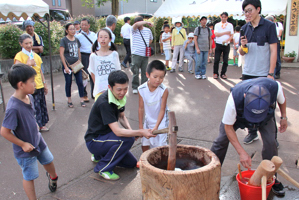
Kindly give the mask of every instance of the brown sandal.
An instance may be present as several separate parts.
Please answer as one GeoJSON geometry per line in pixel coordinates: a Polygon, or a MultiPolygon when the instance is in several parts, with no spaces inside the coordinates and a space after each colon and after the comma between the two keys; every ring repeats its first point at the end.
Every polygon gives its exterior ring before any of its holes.
{"type": "Polygon", "coordinates": [[[227,76],[224,74],[222,74],[221,77],[223,79],[227,79],[227,76]]]}

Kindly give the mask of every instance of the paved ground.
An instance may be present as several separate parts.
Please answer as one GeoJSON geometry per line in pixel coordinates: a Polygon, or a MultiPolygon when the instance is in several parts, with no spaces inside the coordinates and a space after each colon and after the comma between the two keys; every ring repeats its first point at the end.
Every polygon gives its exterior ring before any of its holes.
{"type": "MultiPolygon", "coordinates": [[[[59,177],[58,190],[54,193],[49,193],[45,172],[40,165],[40,176],[35,182],[37,197],[44,200],[53,199],[99,199],[103,200],[118,199],[142,199],[139,169],[126,169],[116,168],[116,172],[122,177],[118,182],[105,181],[93,172],[94,165],[90,160],[90,155],[85,145],[83,137],[87,128],[87,121],[92,103],[88,103],[86,108],[80,107],[77,87],[74,81],[72,93],[75,108],[71,109],[67,107],[64,89],[64,78],[62,72],[54,73],[55,111],[52,110],[51,91],[47,96],[47,100],[50,118],[49,126],[51,131],[42,134],[55,157],[54,161],[59,177]]],[[[220,79],[216,80],[211,78],[213,65],[209,64],[207,68],[208,80],[196,80],[194,76],[185,72],[181,73],[167,74],[164,82],[168,87],[170,92],[168,102],[169,109],[175,111],[179,130],[178,135],[180,144],[190,144],[210,148],[213,140],[217,137],[219,124],[221,120],[227,98],[231,87],[240,81],[241,69],[237,67],[229,66],[227,74],[229,78],[225,80],[220,79]]],[[[299,100],[299,68],[282,68],[281,80],[287,100],[288,128],[287,132],[277,136],[280,144],[279,154],[284,161],[282,168],[299,183],[299,171],[296,167],[295,160],[299,158],[299,134],[298,121],[299,111],[298,106],[299,100]]],[[[13,156],[11,144],[0,136],[0,199],[26,199],[22,186],[22,177],[21,172],[13,156]]],[[[240,199],[237,184],[234,178],[237,170],[238,157],[235,150],[230,146],[226,159],[222,168],[222,177],[220,199],[240,199]]],[[[126,108],[126,114],[133,128],[138,128],[138,95],[133,95],[131,89],[127,95],[128,100],[126,108]]],[[[249,154],[254,154],[253,161],[253,168],[257,167],[261,160],[262,143],[260,140],[248,145],[243,145],[249,154]]],[[[299,190],[281,178],[286,187],[287,195],[282,199],[299,199],[299,190]]],[[[131,151],[138,159],[141,154],[140,141],[136,141],[131,151]]],[[[12,94],[13,90],[8,83],[3,83],[6,102],[12,94]]],[[[239,139],[243,140],[246,134],[244,130],[238,130],[239,139]]],[[[2,122],[4,114],[0,106],[0,122],[2,122]]],[[[279,199],[270,194],[269,199],[279,199]]],[[[127,74],[132,77],[131,72],[126,68],[127,74]]],[[[50,83],[50,77],[46,76],[47,82],[50,83]]],[[[157,59],[164,59],[159,55],[157,59]]],[[[277,110],[277,117],[280,116],[277,110]]]]}

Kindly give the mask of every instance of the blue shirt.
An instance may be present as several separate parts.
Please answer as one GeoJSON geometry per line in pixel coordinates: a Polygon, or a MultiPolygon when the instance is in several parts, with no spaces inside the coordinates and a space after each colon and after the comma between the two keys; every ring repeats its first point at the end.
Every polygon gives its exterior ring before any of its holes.
{"type": "Polygon", "coordinates": [[[94,32],[90,31],[89,32],[88,34],[82,30],[80,31],[82,32],[74,36],[79,40],[79,41],[81,45],[80,50],[81,53],[89,53],[90,55],[91,51],[92,43],[82,34],[85,34],[93,43],[97,40],[97,36],[94,32]]]}
{"type": "MultiPolygon", "coordinates": [[[[274,23],[267,20],[261,17],[258,26],[254,28],[250,22],[241,27],[242,28],[248,41],[247,45],[248,47],[248,52],[245,56],[245,62],[243,72],[244,75],[257,76],[267,76],[269,72],[270,68],[270,44],[277,43],[278,41],[276,31],[276,27],[274,23]]],[[[241,41],[240,44],[241,46],[241,41]]]]}
{"type": "Polygon", "coordinates": [[[113,42],[114,44],[115,40],[115,35],[109,27],[104,27],[109,30],[112,36],[112,38],[111,42],[113,42]]]}
{"type": "Polygon", "coordinates": [[[21,146],[13,144],[13,148],[15,157],[22,158],[29,157],[38,156],[40,152],[42,152],[47,146],[41,134],[38,129],[35,117],[34,102],[32,95],[28,95],[30,99],[31,104],[26,104],[26,103],[12,96],[8,101],[6,110],[5,115],[2,126],[13,131],[13,133],[16,137],[25,142],[32,144],[35,148],[34,150],[28,153],[24,152],[21,146]]]}

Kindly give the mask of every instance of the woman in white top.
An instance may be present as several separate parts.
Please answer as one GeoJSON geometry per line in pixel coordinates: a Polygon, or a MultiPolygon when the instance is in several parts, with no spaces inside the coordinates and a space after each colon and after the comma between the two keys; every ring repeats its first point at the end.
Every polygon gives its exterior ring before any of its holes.
{"type": "Polygon", "coordinates": [[[94,43],[92,47],[92,53],[90,56],[90,60],[88,70],[94,82],[94,87],[93,94],[95,97],[95,102],[99,96],[108,88],[108,77],[111,71],[117,70],[121,70],[119,56],[116,50],[116,46],[111,42],[112,38],[110,31],[104,28],[99,31],[97,35],[97,39],[94,43]]]}

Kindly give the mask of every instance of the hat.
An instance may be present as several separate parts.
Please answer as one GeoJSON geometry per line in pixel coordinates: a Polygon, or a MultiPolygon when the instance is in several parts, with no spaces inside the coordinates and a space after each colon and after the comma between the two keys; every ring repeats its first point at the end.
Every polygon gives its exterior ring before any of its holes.
{"type": "Polygon", "coordinates": [[[222,12],[220,16],[225,15],[228,17],[228,13],[227,12],[223,12],[223,14],[222,12]]]}
{"type": "Polygon", "coordinates": [[[270,93],[268,89],[263,86],[259,85],[254,85],[249,88],[249,89],[246,93],[246,94],[244,102],[244,116],[246,120],[252,123],[258,123],[263,121],[266,117],[268,113],[270,105],[270,93]]]}
{"type": "Polygon", "coordinates": [[[74,25],[79,24],[81,23],[78,21],[74,21],[73,25],[74,23],[74,25]]]}
{"type": "Polygon", "coordinates": [[[203,16],[200,18],[200,22],[202,19],[206,19],[207,21],[207,17],[205,16],[203,16]]]}
{"type": "Polygon", "coordinates": [[[25,30],[27,26],[30,26],[28,25],[33,26],[34,26],[35,22],[31,20],[25,20],[22,25],[23,30],[25,30]]]}
{"type": "Polygon", "coordinates": [[[193,38],[194,38],[194,34],[195,33],[191,32],[188,34],[188,38],[192,37],[193,38]]]}

